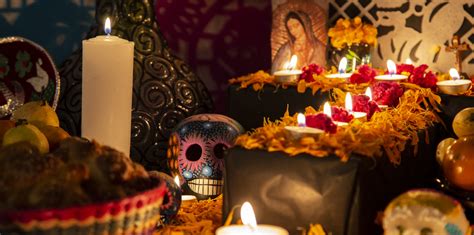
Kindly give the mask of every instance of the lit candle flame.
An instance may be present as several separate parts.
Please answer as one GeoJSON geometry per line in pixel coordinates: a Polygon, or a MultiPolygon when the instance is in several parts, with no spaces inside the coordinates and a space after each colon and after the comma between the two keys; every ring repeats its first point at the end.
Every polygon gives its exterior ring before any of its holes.
{"type": "Polygon", "coordinates": [[[409,58],[408,57],[405,61],[405,64],[413,65],[413,61],[409,58]]]}
{"type": "Polygon", "coordinates": [[[108,35],[110,35],[111,31],[111,22],[109,17],[107,17],[105,23],[104,28],[104,32],[108,35]]]}
{"type": "Polygon", "coordinates": [[[323,109],[323,113],[327,115],[330,118],[332,118],[332,114],[331,107],[329,103],[330,102],[325,102],[323,109]]]}
{"type": "Polygon", "coordinates": [[[307,126],[306,125],[306,118],[304,114],[300,113],[298,113],[297,118],[297,120],[298,126],[303,127],[307,126]]]}
{"type": "Polygon", "coordinates": [[[369,88],[368,86],[365,92],[365,95],[369,97],[369,101],[372,101],[372,94],[370,86],[369,88]]]}
{"type": "Polygon", "coordinates": [[[345,102],[345,109],[350,113],[351,113],[353,109],[352,98],[350,92],[348,92],[346,93],[345,102]]]}
{"type": "Polygon", "coordinates": [[[460,76],[458,72],[455,68],[451,68],[449,71],[449,73],[451,77],[453,80],[457,80],[460,79],[460,76]]]}
{"type": "Polygon", "coordinates": [[[252,206],[248,201],[244,202],[241,208],[241,219],[243,224],[250,227],[255,229],[257,226],[257,224],[255,214],[252,206]]]}
{"type": "Polygon", "coordinates": [[[390,60],[387,60],[387,68],[390,75],[393,75],[397,73],[396,68],[396,63],[395,65],[394,61],[390,60]]]}
{"type": "Polygon", "coordinates": [[[289,63],[286,64],[286,69],[289,70],[294,70],[296,68],[298,59],[297,56],[298,55],[292,55],[291,59],[290,59],[289,63]]]}
{"type": "Polygon", "coordinates": [[[180,186],[180,181],[179,176],[176,176],[174,179],[175,183],[179,186],[180,186]]]}
{"type": "Polygon", "coordinates": [[[345,73],[347,66],[347,58],[345,57],[343,57],[340,62],[339,65],[338,69],[338,73],[343,74],[341,73],[345,73]]]}

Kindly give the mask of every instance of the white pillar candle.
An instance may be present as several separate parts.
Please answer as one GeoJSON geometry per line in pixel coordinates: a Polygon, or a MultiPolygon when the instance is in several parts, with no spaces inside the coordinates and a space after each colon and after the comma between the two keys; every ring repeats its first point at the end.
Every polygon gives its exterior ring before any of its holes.
{"type": "MultiPolygon", "coordinates": [[[[128,155],[130,152],[131,130],[132,94],[133,78],[134,43],[115,36],[106,35],[108,36],[99,36],[83,41],[83,65],[82,94],[82,136],[90,139],[94,139],[102,144],[110,146],[128,155]]],[[[105,32],[110,32],[110,28],[106,28],[105,32]]]]}

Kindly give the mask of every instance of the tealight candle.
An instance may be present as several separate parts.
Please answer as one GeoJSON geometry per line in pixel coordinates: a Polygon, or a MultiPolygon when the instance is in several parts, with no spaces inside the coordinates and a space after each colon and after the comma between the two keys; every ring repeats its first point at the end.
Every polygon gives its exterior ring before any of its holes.
{"type": "MultiPolygon", "coordinates": [[[[367,88],[365,92],[365,95],[369,97],[369,101],[372,101],[373,99],[371,89],[372,88],[368,87],[367,88]]],[[[377,104],[380,109],[384,109],[383,110],[388,108],[388,106],[387,105],[383,105],[377,104]]]]}
{"type": "Polygon", "coordinates": [[[351,93],[347,92],[345,98],[345,108],[349,113],[353,115],[355,119],[364,120],[366,120],[367,113],[363,112],[353,112],[353,105],[351,93]]]}
{"type": "Polygon", "coordinates": [[[334,74],[329,74],[325,75],[325,77],[330,78],[334,78],[347,79],[351,77],[352,75],[352,73],[347,73],[345,72],[347,67],[347,58],[345,57],[343,57],[340,62],[338,68],[338,73],[334,74]]]}
{"type": "Polygon", "coordinates": [[[389,74],[383,75],[379,75],[375,77],[376,80],[385,81],[402,81],[407,79],[408,78],[406,75],[396,74],[397,73],[396,69],[396,65],[392,60],[388,60],[387,63],[387,67],[389,74]]]}
{"type": "Polygon", "coordinates": [[[451,68],[449,72],[450,76],[451,76],[452,80],[450,80],[440,81],[436,83],[440,91],[446,94],[453,95],[459,95],[464,93],[469,90],[472,84],[473,83],[469,80],[461,79],[457,70],[453,68],[451,68]]]}
{"type": "Polygon", "coordinates": [[[324,133],[324,131],[316,128],[306,127],[306,118],[304,114],[298,113],[297,118],[298,126],[288,126],[284,127],[285,131],[289,134],[290,137],[294,139],[298,139],[307,136],[317,136],[324,133]]]}
{"type": "MultiPolygon", "coordinates": [[[[330,102],[325,102],[324,106],[323,107],[323,113],[327,115],[328,117],[332,119],[332,114],[331,107],[329,103],[330,102]]],[[[348,124],[349,123],[336,121],[333,120],[334,123],[338,126],[347,126],[348,124]]]]}
{"type": "Polygon", "coordinates": [[[299,77],[302,73],[302,71],[298,69],[295,69],[297,65],[297,61],[298,59],[296,55],[293,55],[290,60],[290,62],[287,62],[284,67],[285,68],[284,70],[276,71],[273,75],[275,76],[275,80],[278,82],[283,83],[296,83],[299,77]]]}
{"type": "Polygon", "coordinates": [[[245,202],[241,208],[241,218],[243,225],[235,225],[225,226],[221,227],[216,230],[216,235],[243,235],[247,234],[258,235],[287,235],[289,234],[287,230],[281,227],[276,226],[272,225],[257,225],[255,214],[251,205],[249,202],[245,202]]]}
{"type": "Polygon", "coordinates": [[[110,36],[111,29],[110,20],[107,18],[104,30],[107,36],[99,36],[83,41],[82,90],[82,120],[81,125],[83,137],[96,140],[102,144],[110,146],[128,155],[130,154],[131,132],[131,121],[132,99],[134,46],[134,43],[115,36],[110,36]]]}

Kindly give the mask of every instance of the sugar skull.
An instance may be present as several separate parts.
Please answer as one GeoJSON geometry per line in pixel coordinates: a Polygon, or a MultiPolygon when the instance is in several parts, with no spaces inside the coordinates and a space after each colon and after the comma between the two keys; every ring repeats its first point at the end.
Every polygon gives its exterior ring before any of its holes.
{"type": "Polygon", "coordinates": [[[235,139],[239,134],[243,133],[243,128],[238,122],[228,117],[217,114],[202,114],[189,117],[178,124],[171,135],[167,154],[168,158],[168,163],[174,178],[177,174],[180,177],[184,194],[194,195],[199,199],[213,198],[221,194],[223,187],[223,183],[224,157],[227,149],[232,146],[235,139]]]}
{"type": "Polygon", "coordinates": [[[430,190],[410,190],[391,201],[385,210],[383,219],[384,235],[466,235],[471,234],[470,231],[469,223],[459,202],[443,194],[430,190]]]}

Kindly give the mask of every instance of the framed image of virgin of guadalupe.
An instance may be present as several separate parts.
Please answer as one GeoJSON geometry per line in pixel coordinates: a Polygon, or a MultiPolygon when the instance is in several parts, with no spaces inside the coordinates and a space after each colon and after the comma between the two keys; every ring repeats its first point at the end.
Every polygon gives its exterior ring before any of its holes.
{"type": "Polygon", "coordinates": [[[286,69],[285,64],[290,61],[292,55],[296,55],[298,59],[297,64],[297,70],[309,64],[314,63],[324,66],[326,65],[326,56],[327,34],[326,24],[327,20],[327,12],[328,4],[327,0],[272,0],[272,7],[273,13],[271,39],[272,59],[272,73],[276,71],[286,69]]]}

